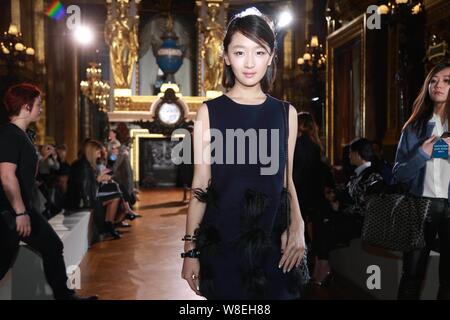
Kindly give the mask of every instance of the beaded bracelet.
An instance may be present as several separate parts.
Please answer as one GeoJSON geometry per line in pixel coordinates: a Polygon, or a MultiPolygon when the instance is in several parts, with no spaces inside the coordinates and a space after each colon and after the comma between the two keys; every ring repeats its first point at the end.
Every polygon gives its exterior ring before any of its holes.
{"type": "Polygon", "coordinates": [[[194,234],[194,236],[186,234],[181,240],[184,241],[192,241],[194,242],[198,239],[197,238],[194,234]]]}
{"type": "Polygon", "coordinates": [[[181,253],[181,258],[198,258],[200,254],[200,251],[197,249],[193,249],[188,251],[187,252],[181,253]]]}

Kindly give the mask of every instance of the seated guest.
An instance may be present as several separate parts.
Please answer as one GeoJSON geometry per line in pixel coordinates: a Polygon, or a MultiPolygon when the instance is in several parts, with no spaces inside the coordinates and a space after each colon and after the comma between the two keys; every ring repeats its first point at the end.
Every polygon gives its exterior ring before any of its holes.
{"type": "Polygon", "coordinates": [[[372,166],[374,166],[381,175],[383,178],[384,183],[390,185],[392,181],[393,175],[392,170],[393,172],[393,165],[391,164],[385,159],[381,142],[378,142],[374,141],[373,143],[372,141],[372,146],[374,153],[374,157],[372,162],[372,166]]]}
{"type": "Polygon", "coordinates": [[[138,215],[133,212],[129,204],[129,195],[126,189],[121,185],[115,181],[113,171],[107,167],[107,161],[108,155],[106,146],[102,146],[102,155],[97,163],[97,167],[99,172],[106,170],[112,179],[101,183],[99,188],[98,195],[98,200],[103,201],[116,197],[120,197],[120,204],[118,210],[118,214],[116,215],[115,224],[118,227],[130,227],[132,226],[123,221],[126,219],[130,220],[134,220],[138,215]]]}
{"type": "Polygon", "coordinates": [[[132,211],[131,206],[135,204],[136,200],[135,192],[134,190],[133,173],[130,162],[127,146],[122,145],[118,140],[112,140],[108,145],[108,152],[107,167],[112,170],[113,180],[119,184],[126,202],[124,205],[127,212],[127,216],[131,221],[135,218],[140,216],[132,211]]]}
{"type": "Polygon", "coordinates": [[[67,155],[67,147],[65,144],[61,144],[56,146],[57,162],[58,160],[59,165],[59,169],[57,172],[57,184],[61,186],[63,192],[66,193],[67,191],[67,184],[70,172],[70,165],[67,161],[66,159],[67,155]]]}
{"type": "Polygon", "coordinates": [[[57,154],[55,148],[52,144],[45,144],[40,150],[39,169],[38,167],[39,174],[42,180],[49,186],[53,181],[54,174],[60,169],[60,165],[57,159],[57,154]]]}
{"type": "Polygon", "coordinates": [[[72,209],[89,208],[94,209],[94,219],[100,232],[104,230],[115,239],[120,238],[120,234],[115,229],[114,223],[120,201],[120,197],[116,196],[109,199],[104,199],[100,202],[97,198],[97,194],[100,183],[110,181],[112,177],[108,174],[109,170],[105,168],[102,172],[97,172],[97,162],[101,155],[102,146],[98,141],[90,140],[84,144],[81,157],[72,164],[68,183],[67,208],[72,209]],[[106,215],[103,220],[103,209],[106,209],[106,215]]]}
{"type": "Polygon", "coordinates": [[[370,190],[370,186],[377,182],[382,181],[382,177],[372,165],[371,161],[374,155],[371,142],[364,138],[353,140],[349,147],[349,156],[350,164],[356,167],[354,172],[344,191],[334,190],[332,186],[325,187],[325,197],[327,200],[320,211],[321,215],[314,227],[314,242],[315,248],[318,258],[313,277],[313,283],[320,285],[326,283],[330,276],[329,253],[332,250],[339,244],[347,244],[353,239],[360,237],[363,221],[366,203],[366,197],[370,190]]]}

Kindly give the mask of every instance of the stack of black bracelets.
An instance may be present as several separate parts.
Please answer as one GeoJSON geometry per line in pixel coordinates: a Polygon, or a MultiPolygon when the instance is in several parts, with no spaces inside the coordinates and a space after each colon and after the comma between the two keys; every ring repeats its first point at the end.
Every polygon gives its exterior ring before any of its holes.
{"type": "MultiPolygon", "coordinates": [[[[198,258],[200,254],[200,251],[197,249],[195,248],[186,252],[181,253],[181,258],[198,258]]],[[[196,240],[196,236],[186,235],[182,238],[182,241],[190,241],[195,242],[196,240]]]]}

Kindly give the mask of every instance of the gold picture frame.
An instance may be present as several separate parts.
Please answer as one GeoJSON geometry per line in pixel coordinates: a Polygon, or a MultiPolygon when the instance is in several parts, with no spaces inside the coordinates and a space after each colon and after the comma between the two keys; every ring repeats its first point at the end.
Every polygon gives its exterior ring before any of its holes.
{"type": "Polygon", "coordinates": [[[366,16],[363,14],[351,22],[329,35],[326,42],[327,65],[326,76],[326,154],[332,165],[335,165],[340,156],[339,152],[344,144],[351,141],[336,141],[341,140],[345,137],[344,131],[349,130],[349,126],[354,126],[354,134],[347,134],[347,140],[357,137],[364,137],[366,133],[366,105],[365,101],[366,95],[366,16]],[[346,72],[340,72],[343,67],[340,60],[340,56],[345,54],[346,50],[351,52],[354,56],[350,58],[352,69],[348,72],[350,80],[350,94],[346,91],[349,98],[348,116],[339,109],[343,107],[340,97],[346,92],[336,91],[337,85],[342,87],[342,82],[336,83],[337,77],[345,77],[346,72]],[[353,74],[353,70],[358,71],[353,74]]]}

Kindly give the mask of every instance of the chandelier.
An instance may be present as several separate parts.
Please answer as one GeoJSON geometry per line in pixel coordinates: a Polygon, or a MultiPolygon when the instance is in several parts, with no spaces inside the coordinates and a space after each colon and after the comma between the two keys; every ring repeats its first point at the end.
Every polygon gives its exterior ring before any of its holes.
{"type": "Polygon", "coordinates": [[[35,54],[35,50],[31,47],[26,47],[23,41],[22,34],[18,31],[18,27],[11,23],[7,32],[0,36],[0,57],[4,60],[9,64],[16,64],[23,65],[24,62],[31,61],[35,54]]]}
{"type": "Polygon", "coordinates": [[[321,43],[319,45],[318,36],[313,35],[311,39],[310,43],[306,45],[306,50],[302,57],[298,58],[297,63],[300,67],[305,73],[312,71],[314,72],[323,70],[325,68],[326,60],[326,54],[323,53],[323,47],[321,43]]]}
{"type": "Polygon", "coordinates": [[[378,13],[383,16],[389,15],[393,16],[401,14],[409,13],[413,15],[417,15],[423,11],[423,6],[422,1],[412,0],[394,0],[385,4],[378,6],[378,13]]]}
{"type": "Polygon", "coordinates": [[[87,81],[80,81],[80,87],[82,94],[88,98],[91,102],[97,106],[101,112],[106,112],[110,95],[110,87],[108,83],[101,80],[102,75],[102,71],[100,68],[101,64],[91,62],[86,70],[86,75],[87,81]]]}

